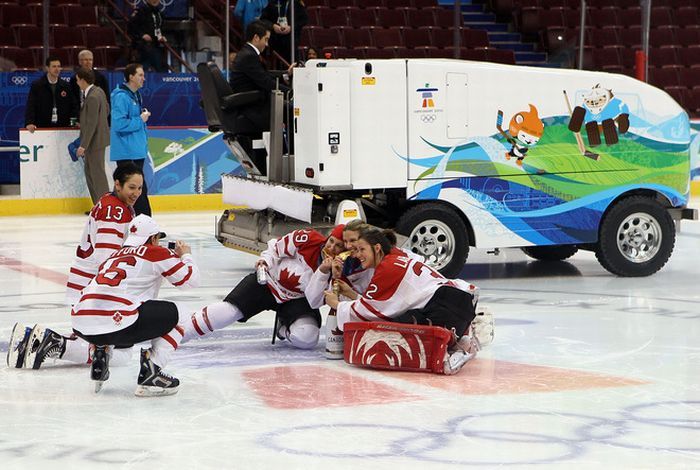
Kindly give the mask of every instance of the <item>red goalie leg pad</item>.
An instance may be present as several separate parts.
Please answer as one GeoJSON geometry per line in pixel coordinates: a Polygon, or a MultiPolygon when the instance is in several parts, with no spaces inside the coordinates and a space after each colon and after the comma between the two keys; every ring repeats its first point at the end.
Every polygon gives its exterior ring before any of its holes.
{"type": "Polygon", "coordinates": [[[344,358],[347,363],[373,368],[408,371],[432,372],[442,374],[444,370],[443,365],[447,348],[452,339],[452,333],[446,329],[441,327],[384,322],[349,322],[344,325],[344,358]]]}

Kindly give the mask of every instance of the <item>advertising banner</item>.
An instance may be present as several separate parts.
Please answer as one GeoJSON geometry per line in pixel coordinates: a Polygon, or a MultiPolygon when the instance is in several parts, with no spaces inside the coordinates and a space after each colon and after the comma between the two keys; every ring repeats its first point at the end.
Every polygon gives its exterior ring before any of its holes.
{"type": "MultiPolygon", "coordinates": [[[[144,86],[141,90],[144,104],[152,114],[149,120],[149,126],[182,126],[193,127],[206,125],[206,121],[203,111],[199,105],[201,97],[198,78],[195,74],[162,74],[147,72],[144,86]]],[[[41,72],[18,71],[14,72],[0,73],[0,147],[16,148],[19,142],[19,129],[23,127],[25,122],[25,106],[31,83],[42,76],[41,72]]],[[[20,182],[20,162],[15,151],[10,152],[0,152],[0,184],[16,184],[20,182]]],[[[123,72],[103,72],[107,78],[111,91],[123,81],[123,72]]],[[[60,76],[64,80],[69,80],[72,73],[66,71],[60,76]]]]}
{"type": "MultiPolygon", "coordinates": [[[[148,128],[149,160],[144,170],[151,195],[221,193],[220,174],[243,174],[243,170],[225,145],[220,132],[213,134],[203,127],[148,128]]],[[[71,129],[29,132],[20,130],[20,194],[22,199],[89,197],[84,174],[83,160],[73,161],[68,152],[68,145],[78,137],[79,131],[71,129]]],[[[105,153],[107,178],[111,183],[115,163],[109,161],[109,147],[105,153]]]]}

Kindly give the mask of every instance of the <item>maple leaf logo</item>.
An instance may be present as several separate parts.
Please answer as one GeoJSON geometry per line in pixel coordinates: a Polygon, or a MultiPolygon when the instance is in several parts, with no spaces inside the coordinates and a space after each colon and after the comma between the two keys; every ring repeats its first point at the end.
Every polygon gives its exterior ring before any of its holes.
{"type": "Polygon", "coordinates": [[[120,325],[123,318],[121,314],[117,311],[112,317],[116,325],[120,325]]]}
{"type": "Polygon", "coordinates": [[[298,293],[302,293],[299,288],[300,284],[300,275],[290,273],[286,268],[281,271],[279,281],[280,285],[281,285],[288,290],[298,293]]]}
{"type": "Polygon", "coordinates": [[[130,230],[131,233],[135,233],[137,231],[137,227],[134,225],[132,226],[131,226],[129,230],[130,230]]]}

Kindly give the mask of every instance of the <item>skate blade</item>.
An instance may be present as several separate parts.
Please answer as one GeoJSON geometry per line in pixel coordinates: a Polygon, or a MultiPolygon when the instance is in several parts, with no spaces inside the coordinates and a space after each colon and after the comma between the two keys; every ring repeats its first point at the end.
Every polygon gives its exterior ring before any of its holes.
{"type": "Polygon", "coordinates": [[[105,382],[103,381],[94,381],[94,393],[99,393],[103,387],[103,386],[105,382]]]}
{"type": "Polygon", "coordinates": [[[39,369],[42,363],[35,364],[37,353],[45,332],[45,329],[39,325],[34,325],[28,341],[24,361],[23,368],[39,369]]]}
{"type": "Polygon", "coordinates": [[[13,328],[8,346],[8,349],[6,359],[7,366],[10,368],[22,368],[24,363],[24,359],[26,352],[26,348],[20,355],[19,346],[21,342],[23,342],[26,337],[31,334],[32,328],[16,322],[13,328]]]}
{"type": "Polygon", "coordinates": [[[153,386],[138,385],[135,392],[135,396],[140,397],[149,397],[168,396],[176,394],[178,391],[179,387],[169,388],[165,388],[153,386]]]}

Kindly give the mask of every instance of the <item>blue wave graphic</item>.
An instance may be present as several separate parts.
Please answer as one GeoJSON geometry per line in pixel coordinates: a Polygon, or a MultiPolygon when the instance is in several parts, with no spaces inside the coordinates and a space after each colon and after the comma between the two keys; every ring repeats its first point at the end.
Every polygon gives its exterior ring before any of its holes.
{"type": "Polygon", "coordinates": [[[549,194],[520,184],[495,178],[474,177],[453,179],[432,185],[415,195],[414,199],[437,199],[442,189],[461,189],[479,203],[474,205],[479,210],[486,210],[510,231],[534,244],[542,245],[578,243],[590,243],[597,240],[599,223],[605,210],[613,199],[630,190],[642,188],[657,191],[665,195],[675,206],[687,203],[687,197],[668,187],[659,185],[625,185],[606,190],[571,201],[565,201],[549,194]]]}

